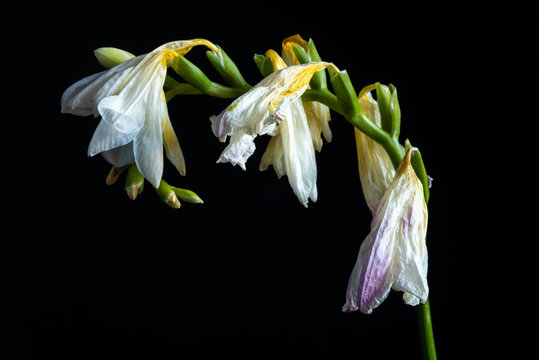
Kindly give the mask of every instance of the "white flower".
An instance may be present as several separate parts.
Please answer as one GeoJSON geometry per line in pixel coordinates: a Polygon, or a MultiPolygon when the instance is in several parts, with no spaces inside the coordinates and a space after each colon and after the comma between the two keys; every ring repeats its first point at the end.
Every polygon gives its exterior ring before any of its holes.
{"type": "Polygon", "coordinates": [[[343,312],[359,310],[364,313],[370,313],[385,300],[391,288],[395,290],[404,292],[403,299],[406,304],[413,305],[426,302],[428,295],[427,273],[428,263],[428,257],[425,239],[427,227],[428,215],[423,193],[423,188],[410,163],[411,152],[416,148],[411,148],[406,153],[399,167],[391,184],[382,198],[374,216],[370,232],[361,245],[358,258],[349,280],[343,312]]]}
{"type": "Polygon", "coordinates": [[[217,52],[219,50],[210,42],[203,39],[169,42],[147,54],[132,58],[110,69],[87,77],[74,84],[65,91],[61,100],[62,112],[82,116],[94,115],[95,117],[102,116],[91,140],[88,151],[89,157],[101,153],[113,166],[120,167],[134,162],[143,176],[155,187],[159,186],[163,170],[163,144],[168,158],[173,163],[180,173],[185,174],[185,163],[180,146],[169,119],[166,101],[162,88],[166,76],[167,66],[179,56],[188,52],[193,46],[204,45],[217,52]]]}
{"type": "Polygon", "coordinates": [[[230,142],[216,162],[229,162],[245,170],[245,163],[255,150],[254,138],[258,135],[268,134],[275,137],[270,143],[263,157],[260,167],[263,171],[272,163],[279,177],[286,174],[295,194],[303,205],[307,206],[309,197],[313,201],[317,200],[316,177],[316,164],[313,147],[306,116],[300,98],[308,86],[310,80],[314,73],[331,65],[324,62],[312,63],[287,67],[275,52],[268,51],[266,56],[272,56],[276,70],[247,92],[241,96],[219,115],[211,117],[213,133],[223,142],[230,136],[230,142]]]}
{"type": "MultiPolygon", "coordinates": [[[[319,102],[313,101],[303,102],[304,109],[307,116],[310,131],[314,147],[319,152],[321,151],[323,143],[321,135],[322,133],[328,143],[332,141],[332,133],[329,124],[331,116],[329,107],[319,102]]],[[[282,43],[282,57],[284,61],[288,66],[301,64],[293,50],[293,46],[299,46],[303,48],[310,57],[309,43],[302,39],[299,34],[284,39],[282,43]]]]}

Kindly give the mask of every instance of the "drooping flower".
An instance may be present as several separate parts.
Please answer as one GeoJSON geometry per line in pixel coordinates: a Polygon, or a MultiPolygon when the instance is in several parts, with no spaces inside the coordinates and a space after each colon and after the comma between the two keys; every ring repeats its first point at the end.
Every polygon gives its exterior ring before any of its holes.
{"type": "Polygon", "coordinates": [[[313,202],[317,199],[316,176],[316,162],[307,120],[300,97],[306,90],[313,73],[334,65],[324,62],[311,63],[286,67],[284,61],[273,51],[269,51],[265,54],[272,58],[275,71],[237,99],[219,115],[211,117],[212,130],[222,143],[230,136],[230,142],[220,156],[217,162],[229,162],[234,165],[238,164],[244,171],[246,161],[255,151],[254,139],[259,135],[267,134],[273,136],[263,157],[260,167],[264,171],[271,163],[279,177],[286,174],[295,194],[303,205],[307,206],[309,197],[313,202]]]}
{"type": "Polygon", "coordinates": [[[423,192],[423,188],[411,165],[411,153],[416,148],[410,148],[405,155],[399,167],[391,184],[382,198],[374,216],[371,226],[371,231],[361,245],[357,261],[350,277],[346,294],[346,302],[342,310],[346,312],[359,310],[364,313],[370,313],[385,300],[391,289],[404,292],[403,299],[406,304],[417,305],[426,301],[428,296],[427,272],[428,264],[428,257],[425,238],[427,228],[428,214],[423,192]]]}
{"type": "MultiPolygon", "coordinates": [[[[389,157],[385,149],[379,144],[356,128],[354,128],[355,134],[359,173],[363,193],[368,206],[373,214],[378,207],[380,201],[393,180],[395,174],[395,170],[389,157]]],[[[374,124],[381,127],[380,111],[377,103],[371,95],[371,91],[375,89],[375,85],[369,85],[361,90],[358,99],[361,110],[374,124]]]]}
{"type": "Polygon", "coordinates": [[[202,39],[169,42],[147,54],[134,57],[110,69],[87,77],[70,86],[64,93],[61,100],[62,112],[82,116],[92,115],[101,119],[90,142],[88,152],[89,156],[100,154],[116,168],[135,163],[143,176],[157,189],[159,186],[163,170],[163,145],[165,149],[167,158],[173,163],[180,173],[185,174],[185,163],[179,143],[170,121],[163,89],[167,68],[178,56],[186,54],[193,46],[204,45],[218,53],[218,48],[209,41],[202,39]]]}
{"type": "MultiPolygon", "coordinates": [[[[324,138],[328,143],[332,141],[332,133],[329,124],[331,116],[329,107],[319,102],[313,101],[303,102],[304,109],[307,116],[309,128],[311,135],[314,147],[319,152],[321,151],[323,143],[321,135],[323,133],[324,138]]],[[[303,39],[299,34],[284,39],[282,43],[282,57],[287,66],[296,65],[301,64],[293,49],[293,46],[299,46],[304,49],[307,54],[312,61],[308,42],[303,39]]]]}

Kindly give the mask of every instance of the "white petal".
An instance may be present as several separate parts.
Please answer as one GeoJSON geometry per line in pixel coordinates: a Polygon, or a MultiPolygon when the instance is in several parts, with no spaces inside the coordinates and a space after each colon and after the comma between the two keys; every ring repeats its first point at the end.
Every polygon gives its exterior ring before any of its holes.
{"type": "MultiPolygon", "coordinates": [[[[355,133],[357,154],[360,179],[365,199],[370,210],[373,214],[377,209],[381,199],[389,187],[394,178],[395,172],[393,165],[385,149],[379,144],[355,128],[355,133]]],[[[360,94],[359,103],[362,110],[369,119],[379,127],[381,122],[380,118],[380,114],[377,102],[373,99],[369,91],[363,95],[360,94]]]]}
{"type": "Polygon", "coordinates": [[[300,99],[284,98],[278,110],[281,113],[285,120],[280,123],[279,127],[282,140],[283,154],[284,165],[289,182],[295,194],[303,205],[307,208],[309,197],[313,201],[317,201],[317,191],[316,187],[317,171],[315,155],[311,137],[308,126],[306,116],[300,99]]]}
{"type": "Polygon", "coordinates": [[[104,75],[107,71],[103,71],[84,78],[70,86],[63,94],[61,100],[61,113],[69,113],[80,116],[87,116],[93,114],[95,110],[95,104],[93,101],[93,97],[95,94],[108,79],[104,75]]]}
{"type": "Polygon", "coordinates": [[[116,167],[122,167],[129,164],[133,164],[135,162],[134,158],[133,149],[133,143],[131,142],[127,144],[101,153],[105,160],[116,167]]]}
{"type": "Polygon", "coordinates": [[[122,146],[132,141],[136,137],[143,125],[144,121],[144,113],[133,111],[130,113],[124,113],[128,108],[125,98],[118,96],[111,96],[102,100],[98,106],[98,111],[103,116],[95,131],[89,146],[88,155],[93,156],[99,153],[110,150],[117,147],[122,146]]]}
{"type": "Polygon", "coordinates": [[[238,165],[244,170],[246,170],[246,166],[245,164],[247,160],[254,152],[256,147],[255,148],[254,140],[255,136],[238,131],[231,136],[229,145],[225,148],[217,162],[220,163],[230,162],[233,165],[238,165]]]}
{"type": "Polygon", "coordinates": [[[163,100],[159,91],[157,95],[153,95],[154,99],[146,104],[145,122],[143,127],[137,136],[134,140],[134,153],[137,166],[142,175],[156,188],[160,185],[164,165],[163,154],[163,132],[162,115],[166,105],[163,100]]]}
{"type": "Polygon", "coordinates": [[[97,105],[99,101],[105,97],[116,94],[111,90],[117,89],[111,85],[117,82],[115,81],[129,69],[134,66],[143,59],[143,56],[139,56],[108,70],[97,73],[84,78],[70,86],[64,93],[61,100],[62,109],[62,113],[69,113],[80,116],[87,116],[93,114],[97,117],[97,105]],[[100,96],[96,95],[100,92],[100,96]]]}

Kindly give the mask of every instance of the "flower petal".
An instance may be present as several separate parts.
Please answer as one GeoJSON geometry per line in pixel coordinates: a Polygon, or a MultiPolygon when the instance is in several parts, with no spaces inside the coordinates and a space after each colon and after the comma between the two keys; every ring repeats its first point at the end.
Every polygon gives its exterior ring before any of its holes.
{"type": "Polygon", "coordinates": [[[139,113],[135,112],[131,114],[124,113],[126,99],[119,96],[111,96],[102,100],[98,106],[98,111],[102,114],[102,118],[95,131],[89,145],[88,154],[90,156],[122,146],[132,141],[138,134],[144,123],[144,119],[139,113]]]}
{"type": "Polygon", "coordinates": [[[84,78],[73,84],[63,93],[61,101],[61,113],[69,113],[80,116],[86,116],[91,115],[98,116],[97,105],[101,99],[116,94],[109,91],[102,91],[104,87],[108,89],[112,88],[111,84],[116,83],[119,78],[142,60],[144,56],[139,56],[125,62],[111,69],[94,74],[84,78]],[[97,96],[98,92],[102,95],[97,96]]]}
{"type": "Polygon", "coordinates": [[[313,101],[303,103],[307,117],[314,148],[319,152],[321,151],[323,143],[321,136],[322,133],[328,143],[332,141],[332,133],[329,126],[330,116],[330,110],[326,105],[313,101]]]}
{"type": "Polygon", "coordinates": [[[346,298],[346,302],[343,307],[343,311],[347,312],[359,310],[364,313],[368,314],[383,302],[389,293],[392,283],[392,272],[391,268],[394,249],[394,239],[387,231],[390,226],[387,219],[379,218],[374,225],[370,232],[361,245],[357,260],[348,283],[346,298]]]}
{"type": "MultiPolygon", "coordinates": [[[[365,199],[370,210],[373,214],[378,207],[381,199],[393,180],[395,173],[393,165],[385,149],[379,144],[355,128],[355,132],[357,155],[360,179],[365,199]]],[[[364,88],[360,93],[359,98],[359,102],[361,109],[370,120],[380,127],[380,113],[377,102],[372,97],[370,91],[375,88],[373,84],[364,88]]]]}
{"type": "Polygon", "coordinates": [[[424,303],[427,299],[429,290],[427,281],[428,259],[428,254],[425,240],[428,220],[428,213],[423,193],[423,188],[412,167],[410,158],[413,147],[406,154],[398,170],[398,181],[394,186],[402,192],[404,197],[401,207],[403,212],[400,218],[400,236],[396,242],[395,275],[393,286],[394,290],[405,292],[403,299],[407,304],[416,305],[420,302],[424,303]]]}
{"type": "Polygon", "coordinates": [[[165,110],[163,117],[163,137],[164,145],[167,157],[174,165],[182,176],[186,174],[186,167],[184,157],[177,137],[175,133],[169,118],[168,111],[165,110]]]}
{"type": "Polygon", "coordinates": [[[233,166],[238,165],[244,170],[246,170],[246,163],[247,159],[254,153],[256,146],[255,148],[254,140],[255,136],[245,133],[241,131],[236,131],[231,137],[229,145],[225,149],[222,153],[216,163],[221,163],[230,162],[233,166]]]}
{"type": "Polygon", "coordinates": [[[112,165],[118,168],[134,163],[133,144],[132,142],[128,143],[128,144],[118,147],[112,149],[107,151],[100,152],[104,159],[112,165]]]}
{"type": "Polygon", "coordinates": [[[317,189],[316,185],[317,171],[315,155],[311,137],[309,130],[305,113],[300,99],[291,99],[288,97],[282,101],[278,111],[285,119],[279,124],[280,136],[282,139],[282,157],[289,182],[295,194],[303,205],[307,208],[309,197],[314,203],[317,199],[317,189]]]}

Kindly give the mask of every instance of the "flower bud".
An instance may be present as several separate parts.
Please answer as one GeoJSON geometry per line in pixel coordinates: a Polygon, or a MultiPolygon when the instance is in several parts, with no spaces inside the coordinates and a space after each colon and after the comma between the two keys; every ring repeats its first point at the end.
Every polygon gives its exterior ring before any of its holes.
{"type": "Polygon", "coordinates": [[[112,167],[109,173],[106,178],[106,183],[107,185],[111,185],[114,184],[121,174],[121,173],[127,169],[127,166],[121,167],[112,166],[112,167]]]}
{"type": "Polygon", "coordinates": [[[239,70],[235,64],[225,52],[219,47],[219,51],[217,52],[208,50],[206,54],[209,60],[212,65],[219,73],[223,78],[230,86],[239,88],[248,89],[251,87],[244,79],[239,70]]]}
{"type": "Polygon", "coordinates": [[[158,195],[161,199],[165,203],[172,208],[177,209],[181,207],[181,204],[176,195],[172,187],[167,183],[163,180],[161,180],[160,184],[156,191],[158,195]]]}
{"type": "Polygon", "coordinates": [[[137,168],[136,164],[132,164],[129,168],[128,172],[127,172],[125,184],[124,188],[128,195],[129,199],[135,200],[140,193],[142,193],[144,185],[144,178],[137,168]]]}
{"type": "Polygon", "coordinates": [[[202,204],[204,203],[202,199],[195,193],[192,191],[185,189],[178,188],[171,186],[171,187],[178,198],[189,203],[196,204],[202,204]]]}
{"type": "Polygon", "coordinates": [[[120,64],[136,56],[124,50],[112,47],[102,47],[94,50],[94,54],[101,65],[108,69],[120,64]]]}
{"type": "Polygon", "coordinates": [[[398,137],[400,133],[400,125],[401,117],[396,88],[391,84],[387,86],[376,83],[376,92],[378,105],[380,112],[382,129],[394,137],[398,137]]]}
{"type": "Polygon", "coordinates": [[[274,71],[273,68],[272,62],[270,58],[265,56],[266,55],[255,54],[254,57],[254,61],[260,72],[263,77],[267,77],[268,76],[274,71]]]}

